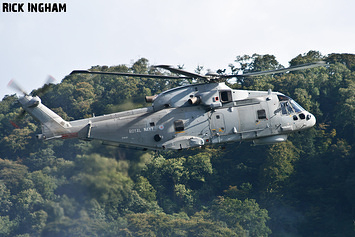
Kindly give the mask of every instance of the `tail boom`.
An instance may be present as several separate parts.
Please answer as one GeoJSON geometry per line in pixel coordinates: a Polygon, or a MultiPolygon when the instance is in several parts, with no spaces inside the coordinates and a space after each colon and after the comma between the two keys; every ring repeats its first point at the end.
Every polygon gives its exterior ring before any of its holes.
{"type": "MultiPolygon", "coordinates": [[[[37,96],[33,97],[27,95],[20,98],[19,101],[26,112],[27,112],[41,123],[42,127],[42,134],[38,134],[36,138],[46,140],[58,138],[63,138],[63,139],[75,137],[75,132],[73,132],[71,124],[63,119],[57,114],[41,103],[41,99],[37,96]]],[[[77,137],[77,132],[76,135],[77,137]]]]}

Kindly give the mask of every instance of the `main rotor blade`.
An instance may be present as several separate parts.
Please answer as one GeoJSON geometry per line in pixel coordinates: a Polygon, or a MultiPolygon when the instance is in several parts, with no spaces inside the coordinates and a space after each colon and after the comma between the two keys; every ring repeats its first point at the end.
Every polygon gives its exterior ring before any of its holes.
{"type": "Polygon", "coordinates": [[[316,62],[293,66],[286,68],[274,70],[264,71],[247,73],[238,75],[229,75],[221,76],[225,78],[242,77],[248,77],[253,76],[266,75],[280,73],[293,71],[307,69],[316,67],[321,66],[325,66],[326,62],[324,61],[320,61],[316,62]]]}
{"type": "Polygon", "coordinates": [[[80,70],[75,70],[71,72],[70,75],[75,74],[80,74],[78,73],[85,74],[94,74],[105,75],[124,76],[139,77],[146,78],[150,78],[167,79],[192,79],[192,77],[171,76],[158,75],[144,74],[127,73],[113,72],[100,72],[96,71],[80,70]]]}
{"type": "Polygon", "coordinates": [[[168,70],[173,73],[179,74],[189,77],[194,78],[198,78],[207,79],[206,77],[198,74],[185,71],[181,69],[173,68],[172,66],[168,65],[155,65],[157,66],[153,66],[157,68],[162,68],[168,70]]]}

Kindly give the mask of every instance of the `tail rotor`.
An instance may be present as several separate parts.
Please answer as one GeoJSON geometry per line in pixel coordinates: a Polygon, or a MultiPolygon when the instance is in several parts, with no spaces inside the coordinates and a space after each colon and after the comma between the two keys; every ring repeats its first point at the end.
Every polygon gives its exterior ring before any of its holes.
{"type": "Polygon", "coordinates": [[[22,105],[23,108],[19,113],[14,119],[14,121],[10,121],[10,122],[15,128],[19,128],[19,127],[16,123],[24,119],[25,116],[27,112],[25,108],[34,106],[40,102],[40,98],[37,96],[41,96],[45,94],[55,82],[55,78],[49,75],[46,80],[45,84],[40,88],[37,90],[32,92],[37,95],[33,97],[32,93],[28,94],[13,78],[8,84],[8,87],[12,89],[17,92],[21,93],[23,97],[20,97],[19,101],[22,105]],[[24,98],[27,97],[29,102],[25,104],[21,103],[22,99],[24,98]]]}
{"type": "Polygon", "coordinates": [[[13,79],[8,83],[8,87],[9,87],[18,92],[21,92],[24,96],[28,96],[28,93],[13,79]]]}

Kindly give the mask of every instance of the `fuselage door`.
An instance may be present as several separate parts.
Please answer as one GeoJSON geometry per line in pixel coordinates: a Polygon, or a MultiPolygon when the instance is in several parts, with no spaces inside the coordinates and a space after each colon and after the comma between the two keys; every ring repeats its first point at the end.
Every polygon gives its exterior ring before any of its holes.
{"type": "Polygon", "coordinates": [[[269,110],[267,102],[260,102],[262,103],[246,106],[240,107],[239,110],[239,117],[241,126],[240,127],[241,132],[259,132],[263,131],[267,128],[270,127],[269,122],[270,116],[269,114],[269,110]]]}
{"type": "Polygon", "coordinates": [[[211,120],[211,125],[210,123],[212,135],[224,135],[225,131],[225,124],[224,117],[222,113],[212,113],[211,120]]]}

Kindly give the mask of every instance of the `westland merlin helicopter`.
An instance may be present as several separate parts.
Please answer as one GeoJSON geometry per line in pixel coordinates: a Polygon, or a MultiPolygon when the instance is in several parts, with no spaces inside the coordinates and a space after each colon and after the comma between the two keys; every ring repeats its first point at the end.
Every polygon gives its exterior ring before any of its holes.
{"type": "Polygon", "coordinates": [[[73,121],[65,121],[61,117],[41,103],[41,98],[29,95],[13,82],[10,86],[22,92],[23,96],[18,99],[26,112],[41,122],[43,132],[36,137],[43,140],[76,138],[89,141],[94,140],[101,140],[105,144],[143,149],[162,150],[178,150],[214,144],[226,143],[249,140],[257,144],[271,144],[286,141],[288,134],[313,127],[316,122],[316,117],[304,109],[291,98],[279,92],[265,91],[238,90],[232,89],[225,84],[226,79],[239,77],[243,78],[247,77],[280,73],[322,66],[325,62],[317,62],[282,69],[233,75],[206,74],[205,76],[164,65],[155,66],[183,76],[170,76],[78,70],[74,70],[71,74],[78,73],[151,78],[204,80],[204,83],[186,85],[164,91],[158,95],[145,97],[147,102],[151,102],[153,106],[73,121]]]}

